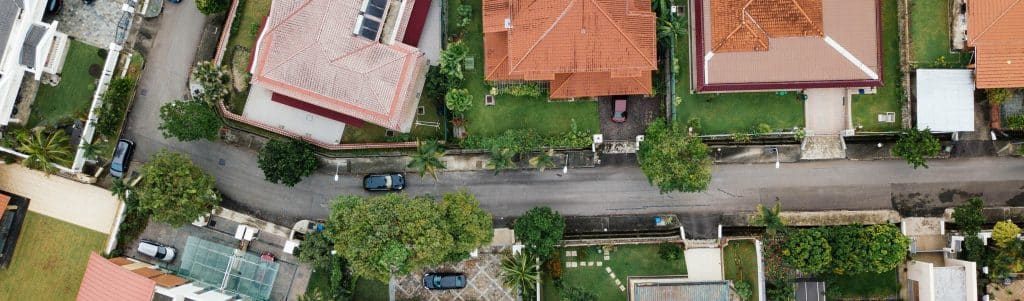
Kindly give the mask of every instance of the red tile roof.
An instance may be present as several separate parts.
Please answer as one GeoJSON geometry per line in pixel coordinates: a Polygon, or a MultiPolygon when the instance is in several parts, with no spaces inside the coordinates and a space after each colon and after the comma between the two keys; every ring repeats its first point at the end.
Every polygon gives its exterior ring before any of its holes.
{"type": "Polygon", "coordinates": [[[153,298],[156,282],[152,280],[125,269],[93,252],[90,256],[76,300],[81,301],[107,301],[111,300],[126,301],[149,301],[153,298]]]}
{"type": "Polygon", "coordinates": [[[483,6],[486,79],[493,81],[518,80],[552,80],[551,98],[589,97],[616,94],[650,94],[651,85],[641,86],[636,83],[650,82],[651,71],[657,69],[655,17],[646,1],[633,0],[484,0],[483,6]],[[571,81],[573,73],[589,73],[576,78],[586,77],[591,81],[571,81]],[[568,81],[571,85],[559,88],[568,81]],[[620,76],[612,76],[613,72],[620,76]]]}
{"type": "Polygon", "coordinates": [[[968,45],[975,48],[976,87],[981,88],[1011,88],[1024,87],[1024,0],[975,0],[967,2],[968,38],[968,45]]]}
{"type": "MultiPolygon", "coordinates": [[[[427,68],[425,55],[414,47],[397,42],[389,45],[376,42],[352,34],[361,6],[361,1],[301,0],[273,0],[262,38],[258,42],[253,83],[278,93],[324,108],[402,132],[408,132],[411,128],[427,68]]],[[[407,11],[400,21],[392,20],[388,22],[406,22],[411,12],[407,11]]],[[[388,9],[400,9],[395,4],[388,9]]],[[[415,5],[408,0],[406,6],[415,5]]],[[[403,36],[403,31],[394,37],[403,36]]]]}
{"type": "Polygon", "coordinates": [[[769,38],[817,36],[823,37],[822,6],[821,0],[720,0],[712,2],[712,50],[716,52],[743,51],[767,51],[769,47],[769,38]]]}

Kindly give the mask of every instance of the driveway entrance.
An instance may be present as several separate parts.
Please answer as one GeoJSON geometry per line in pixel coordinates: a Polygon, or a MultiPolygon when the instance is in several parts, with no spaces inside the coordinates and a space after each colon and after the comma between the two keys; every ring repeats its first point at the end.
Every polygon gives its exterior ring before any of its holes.
{"type": "Polygon", "coordinates": [[[109,235],[117,218],[117,214],[121,202],[107,190],[91,185],[83,184],[54,175],[48,176],[41,172],[29,169],[17,164],[2,164],[0,168],[0,189],[31,199],[29,210],[109,235]]]}
{"type": "Polygon", "coordinates": [[[806,130],[814,135],[836,135],[840,134],[842,130],[847,129],[848,112],[847,103],[849,99],[845,88],[832,88],[828,89],[810,89],[805,91],[807,98],[805,102],[805,124],[806,130]]]}

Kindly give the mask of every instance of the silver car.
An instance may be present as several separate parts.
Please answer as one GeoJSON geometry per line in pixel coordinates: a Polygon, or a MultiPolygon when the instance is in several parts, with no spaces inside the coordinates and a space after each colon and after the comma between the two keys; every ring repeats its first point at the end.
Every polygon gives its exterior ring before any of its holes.
{"type": "Polygon", "coordinates": [[[142,254],[167,262],[171,262],[174,258],[176,251],[173,247],[163,245],[159,243],[147,240],[142,240],[137,248],[137,251],[142,254]]]}

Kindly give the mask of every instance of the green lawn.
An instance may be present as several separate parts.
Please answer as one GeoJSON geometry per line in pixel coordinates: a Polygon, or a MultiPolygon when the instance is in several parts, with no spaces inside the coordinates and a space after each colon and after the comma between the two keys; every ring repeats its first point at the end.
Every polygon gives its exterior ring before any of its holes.
{"type": "Polygon", "coordinates": [[[750,284],[754,298],[758,295],[758,285],[757,256],[755,246],[753,240],[732,240],[723,250],[723,255],[724,275],[727,280],[740,281],[744,281],[750,284]]]}
{"type": "Polygon", "coordinates": [[[870,95],[854,95],[852,103],[852,114],[854,127],[861,127],[858,131],[874,132],[899,130],[901,126],[901,101],[900,72],[897,12],[897,4],[895,0],[884,0],[882,4],[882,49],[884,54],[883,59],[883,86],[878,88],[876,94],[870,95]],[[896,123],[878,123],[877,114],[886,112],[896,112],[896,123]]]}
{"type": "Polygon", "coordinates": [[[838,292],[842,297],[851,298],[861,298],[880,297],[895,296],[899,294],[900,285],[899,283],[896,269],[882,273],[868,273],[852,275],[833,276],[826,284],[828,290],[838,292]]]}
{"type": "MultiPolygon", "coordinates": [[[[413,125],[412,130],[409,134],[405,134],[395,133],[396,137],[391,138],[390,141],[414,141],[417,139],[424,140],[435,139],[440,140],[444,139],[443,131],[447,125],[441,116],[437,114],[438,106],[437,102],[422,98],[419,105],[424,107],[424,115],[416,115],[415,121],[434,122],[438,123],[438,128],[429,126],[413,125]]],[[[387,129],[367,122],[362,128],[351,126],[346,126],[342,139],[342,143],[358,143],[381,142],[388,142],[389,140],[386,136],[387,129]]]]}
{"type": "Polygon", "coordinates": [[[473,106],[465,115],[468,122],[467,129],[468,135],[496,136],[509,129],[533,128],[541,135],[556,135],[569,131],[573,119],[579,129],[593,133],[599,132],[599,127],[597,103],[593,101],[561,102],[547,102],[546,97],[516,97],[501,95],[495,96],[496,106],[485,106],[483,100],[489,89],[484,80],[484,57],[481,8],[481,0],[451,0],[448,4],[448,33],[451,35],[460,31],[456,25],[458,17],[457,9],[459,5],[466,4],[473,6],[474,14],[473,22],[467,28],[462,41],[469,47],[469,56],[474,59],[473,70],[465,70],[465,85],[474,99],[473,106]]]}
{"type": "Polygon", "coordinates": [[[357,281],[353,294],[353,300],[378,301],[389,301],[388,285],[389,284],[367,279],[361,278],[357,281]]]}
{"type": "Polygon", "coordinates": [[[262,23],[264,18],[269,14],[271,4],[271,0],[243,0],[239,5],[241,6],[237,15],[239,25],[237,30],[230,38],[228,42],[228,49],[232,49],[236,46],[241,46],[251,50],[255,46],[258,28],[262,23]]]}
{"type": "Polygon", "coordinates": [[[701,122],[701,134],[750,133],[758,124],[765,123],[776,129],[790,129],[794,127],[804,127],[804,106],[802,101],[798,99],[796,93],[790,92],[785,95],[778,95],[773,92],[744,93],[700,94],[690,94],[689,63],[689,47],[685,38],[677,38],[674,47],[675,56],[678,62],[680,72],[675,74],[677,81],[674,93],[678,96],[676,104],[676,118],[678,122],[687,122],[692,118],[698,118],[701,122]]]}
{"type": "MultiPolygon", "coordinates": [[[[593,293],[601,300],[626,300],[626,292],[620,291],[604,268],[610,267],[622,284],[627,285],[628,276],[686,275],[686,267],[684,258],[668,262],[662,260],[658,254],[658,245],[619,245],[611,252],[609,261],[604,261],[603,266],[564,268],[561,280],[564,287],[577,287],[593,293]]],[[[542,278],[542,300],[560,300],[560,289],[555,285],[555,281],[545,274],[542,278]]],[[[591,261],[603,261],[603,255],[597,253],[595,247],[588,247],[588,257],[584,260],[591,261]]],[[[579,250],[583,247],[560,249],[559,253],[563,260],[563,268],[567,259],[564,255],[566,250],[579,250]]]]}
{"type": "Polygon", "coordinates": [[[26,217],[11,263],[6,270],[0,271],[0,300],[21,300],[29,296],[35,300],[74,300],[82,280],[90,251],[102,252],[107,238],[105,234],[73,225],[41,214],[30,212],[26,217]]]}
{"type": "Polygon", "coordinates": [[[970,57],[968,53],[951,52],[951,44],[949,16],[949,0],[915,0],[910,3],[910,29],[914,59],[917,66],[924,67],[949,68],[964,68],[969,62],[970,57]],[[946,65],[941,64],[937,61],[941,56],[946,65]]]}
{"type": "Polygon", "coordinates": [[[62,70],[60,83],[55,87],[41,83],[27,124],[29,128],[40,126],[54,126],[80,116],[87,116],[96,87],[96,81],[98,77],[94,77],[89,74],[90,65],[97,65],[97,68],[102,69],[105,58],[98,55],[98,48],[71,39],[66,61],[62,70]]]}

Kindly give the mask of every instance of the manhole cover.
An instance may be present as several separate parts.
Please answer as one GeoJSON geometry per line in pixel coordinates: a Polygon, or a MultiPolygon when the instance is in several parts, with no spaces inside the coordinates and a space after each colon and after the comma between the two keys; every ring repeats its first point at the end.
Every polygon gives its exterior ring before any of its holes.
{"type": "Polygon", "coordinates": [[[145,96],[147,95],[147,90],[145,89],[141,89],[140,91],[140,95],[145,96]]]}
{"type": "Polygon", "coordinates": [[[223,166],[225,166],[226,161],[224,160],[226,159],[219,159],[218,164],[218,165],[223,166]]]}

